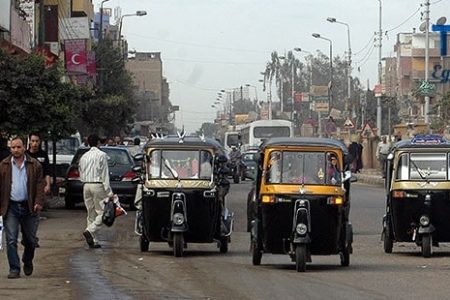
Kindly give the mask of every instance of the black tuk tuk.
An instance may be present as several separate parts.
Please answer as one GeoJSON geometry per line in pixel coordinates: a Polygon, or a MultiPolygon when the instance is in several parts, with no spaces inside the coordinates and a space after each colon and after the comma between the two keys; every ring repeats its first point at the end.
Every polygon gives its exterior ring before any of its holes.
{"type": "Polygon", "coordinates": [[[263,253],[288,254],[296,264],[296,270],[303,273],[306,269],[306,263],[311,261],[311,254],[323,255],[340,254],[341,266],[348,266],[350,262],[350,255],[352,251],[352,227],[349,221],[350,199],[350,187],[349,154],[345,144],[336,140],[325,138],[272,138],[262,144],[257,155],[258,165],[257,178],[248,198],[248,224],[251,236],[252,261],[255,266],[260,264],[263,253]]]}
{"type": "Polygon", "coordinates": [[[417,135],[413,139],[400,141],[392,146],[388,155],[386,178],[386,212],[383,218],[383,229],[382,236],[385,253],[392,253],[394,242],[408,242],[415,243],[419,246],[423,257],[431,257],[433,246],[438,246],[440,242],[450,242],[450,143],[438,135],[417,135]]]}
{"type": "Polygon", "coordinates": [[[233,214],[229,212],[225,205],[225,196],[229,188],[229,182],[225,178],[228,171],[224,166],[227,160],[221,145],[215,140],[196,137],[167,137],[152,139],[146,146],[144,154],[134,158],[143,160],[141,189],[137,194],[136,205],[138,209],[136,223],[136,231],[140,236],[140,251],[148,251],[150,242],[168,242],[173,249],[174,255],[179,258],[189,243],[211,243],[216,242],[222,253],[227,253],[233,222],[233,214]]]}

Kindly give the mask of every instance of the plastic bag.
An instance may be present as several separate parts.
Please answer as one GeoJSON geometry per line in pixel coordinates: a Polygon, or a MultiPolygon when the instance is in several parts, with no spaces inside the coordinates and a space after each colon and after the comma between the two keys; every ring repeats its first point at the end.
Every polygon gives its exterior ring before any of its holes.
{"type": "Polygon", "coordinates": [[[113,202],[115,201],[109,201],[105,203],[104,210],[102,217],[102,223],[109,227],[112,226],[115,220],[116,215],[115,214],[116,208],[116,204],[113,202]]]}

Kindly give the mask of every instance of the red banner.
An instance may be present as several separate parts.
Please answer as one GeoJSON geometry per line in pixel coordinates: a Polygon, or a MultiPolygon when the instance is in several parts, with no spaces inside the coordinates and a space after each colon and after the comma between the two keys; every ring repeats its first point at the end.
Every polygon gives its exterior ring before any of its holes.
{"type": "Polygon", "coordinates": [[[90,51],[88,54],[87,61],[87,72],[89,76],[94,77],[95,77],[96,73],[96,58],[95,53],[94,51],[90,51]]]}
{"type": "Polygon", "coordinates": [[[86,40],[82,39],[77,39],[75,40],[65,40],[65,53],[66,69],[68,73],[78,73],[87,74],[87,64],[88,60],[86,48],[86,40]]]}

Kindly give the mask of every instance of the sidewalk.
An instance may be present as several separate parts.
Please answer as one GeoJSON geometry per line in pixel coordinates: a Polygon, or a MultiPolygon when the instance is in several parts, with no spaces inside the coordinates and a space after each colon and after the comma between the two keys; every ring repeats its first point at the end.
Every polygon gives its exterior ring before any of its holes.
{"type": "Polygon", "coordinates": [[[358,182],[363,183],[383,186],[384,184],[384,180],[381,176],[381,174],[379,170],[375,169],[362,169],[360,173],[353,174],[357,177],[358,181],[358,182]]]}

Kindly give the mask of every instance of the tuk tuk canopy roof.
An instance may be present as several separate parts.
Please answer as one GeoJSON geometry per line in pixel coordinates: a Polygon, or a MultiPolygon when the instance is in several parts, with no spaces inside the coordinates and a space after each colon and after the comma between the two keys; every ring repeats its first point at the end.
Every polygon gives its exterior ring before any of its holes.
{"type": "Polygon", "coordinates": [[[333,139],[327,138],[302,137],[281,137],[279,138],[272,138],[266,141],[261,145],[261,149],[263,150],[268,147],[275,146],[306,146],[323,147],[327,147],[340,148],[345,156],[349,153],[347,148],[345,144],[341,141],[333,139]]]}
{"type": "Polygon", "coordinates": [[[393,151],[398,149],[419,148],[427,148],[436,149],[441,148],[450,149],[450,143],[447,141],[443,140],[442,142],[438,143],[418,143],[413,140],[415,139],[412,139],[408,140],[403,140],[399,141],[392,145],[390,151],[393,151]]]}
{"type": "Polygon", "coordinates": [[[169,136],[162,138],[156,138],[151,140],[146,144],[146,148],[165,148],[163,147],[172,148],[177,147],[181,148],[186,146],[194,148],[212,148],[220,152],[225,152],[221,144],[215,140],[210,138],[200,139],[202,138],[188,136],[181,139],[177,136],[169,136]]]}

